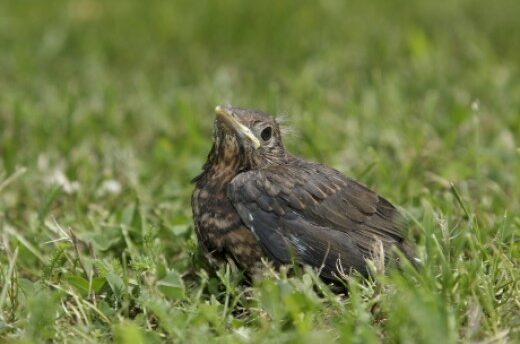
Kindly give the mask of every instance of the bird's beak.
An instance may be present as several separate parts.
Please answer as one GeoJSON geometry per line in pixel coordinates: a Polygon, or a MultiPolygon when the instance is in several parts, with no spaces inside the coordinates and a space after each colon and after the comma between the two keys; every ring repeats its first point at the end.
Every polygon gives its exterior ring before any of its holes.
{"type": "Polygon", "coordinates": [[[229,108],[219,105],[215,109],[216,114],[220,118],[228,125],[239,135],[248,138],[252,143],[254,148],[257,149],[261,146],[260,142],[256,136],[252,133],[250,129],[241,123],[239,121],[234,114],[229,108]]]}

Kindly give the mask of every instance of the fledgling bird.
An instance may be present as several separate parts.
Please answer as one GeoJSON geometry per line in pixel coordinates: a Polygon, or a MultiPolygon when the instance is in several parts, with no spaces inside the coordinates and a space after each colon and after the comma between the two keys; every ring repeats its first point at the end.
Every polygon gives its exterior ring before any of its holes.
{"type": "Polygon", "coordinates": [[[375,247],[382,247],[385,260],[393,259],[392,246],[398,247],[407,257],[410,251],[406,244],[401,230],[399,213],[391,203],[365,186],[327,166],[296,157],[287,152],[283,144],[279,125],[275,118],[268,113],[225,106],[217,106],[212,146],[202,173],[193,180],[196,186],[192,196],[193,216],[198,240],[212,262],[231,258],[242,268],[250,272],[259,266],[262,258],[267,258],[277,266],[294,262],[319,269],[321,277],[327,280],[336,280],[341,273],[356,270],[365,276],[369,273],[365,259],[373,257],[375,247]]]}

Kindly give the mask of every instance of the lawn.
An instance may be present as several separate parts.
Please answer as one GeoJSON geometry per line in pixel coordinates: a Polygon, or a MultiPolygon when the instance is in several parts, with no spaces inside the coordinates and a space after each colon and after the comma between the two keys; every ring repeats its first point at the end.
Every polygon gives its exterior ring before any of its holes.
{"type": "Polygon", "coordinates": [[[0,1],[0,343],[63,342],[188,343],[330,343],[501,343],[520,342],[520,4],[519,0],[371,1],[170,1],[0,1]],[[244,285],[241,273],[230,265],[213,272],[200,254],[191,219],[191,179],[198,174],[210,148],[215,104],[229,103],[282,115],[290,132],[284,139],[291,152],[329,165],[365,183],[399,205],[407,219],[407,233],[423,263],[418,269],[376,271],[369,281],[355,275],[348,279],[349,297],[336,296],[308,269],[294,273],[270,271],[252,286],[244,285]]]}

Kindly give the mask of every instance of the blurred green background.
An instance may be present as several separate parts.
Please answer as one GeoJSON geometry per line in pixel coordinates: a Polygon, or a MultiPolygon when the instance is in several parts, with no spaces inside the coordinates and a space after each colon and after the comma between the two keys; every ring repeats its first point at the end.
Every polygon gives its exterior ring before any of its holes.
{"type": "Polygon", "coordinates": [[[520,2],[516,0],[482,1],[338,1],[140,1],[52,0],[48,1],[0,1],[0,290],[0,339],[109,341],[134,343],[164,339],[182,341],[218,340],[223,342],[292,341],[347,338],[351,341],[433,342],[519,339],[518,263],[520,150],[520,2]],[[330,165],[376,189],[401,206],[415,224],[410,231],[427,263],[422,277],[398,275],[378,282],[387,293],[354,281],[353,297],[340,303],[337,309],[317,299],[303,278],[285,281],[294,289],[269,281],[243,294],[244,287],[228,275],[196,275],[202,267],[191,225],[190,181],[199,171],[210,148],[214,106],[223,103],[281,114],[292,133],[284,139],[292,152],[330,165]],[[384,317],[380,320],[371,308],[381,301],[384,317]],[[286,305],[273,314],[270,302],[286,305]],[[225,302],[236,299],[235,308],[225,302]]]}

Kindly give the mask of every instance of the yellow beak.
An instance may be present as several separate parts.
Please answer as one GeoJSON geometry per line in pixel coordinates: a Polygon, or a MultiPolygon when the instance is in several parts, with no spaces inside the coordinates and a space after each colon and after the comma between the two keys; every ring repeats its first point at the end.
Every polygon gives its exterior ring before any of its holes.
{"type": "Polygon", "coordinates": [[[250,129],[238,121],[232,111],[228,108],[224,106],[219,105],[214,109],[218,117],[219,117],[239,134],[244,136],[251,140],[254,148],[257,149],[261,146],[260,142],[256,136],[252,133],[250,129]]]}

